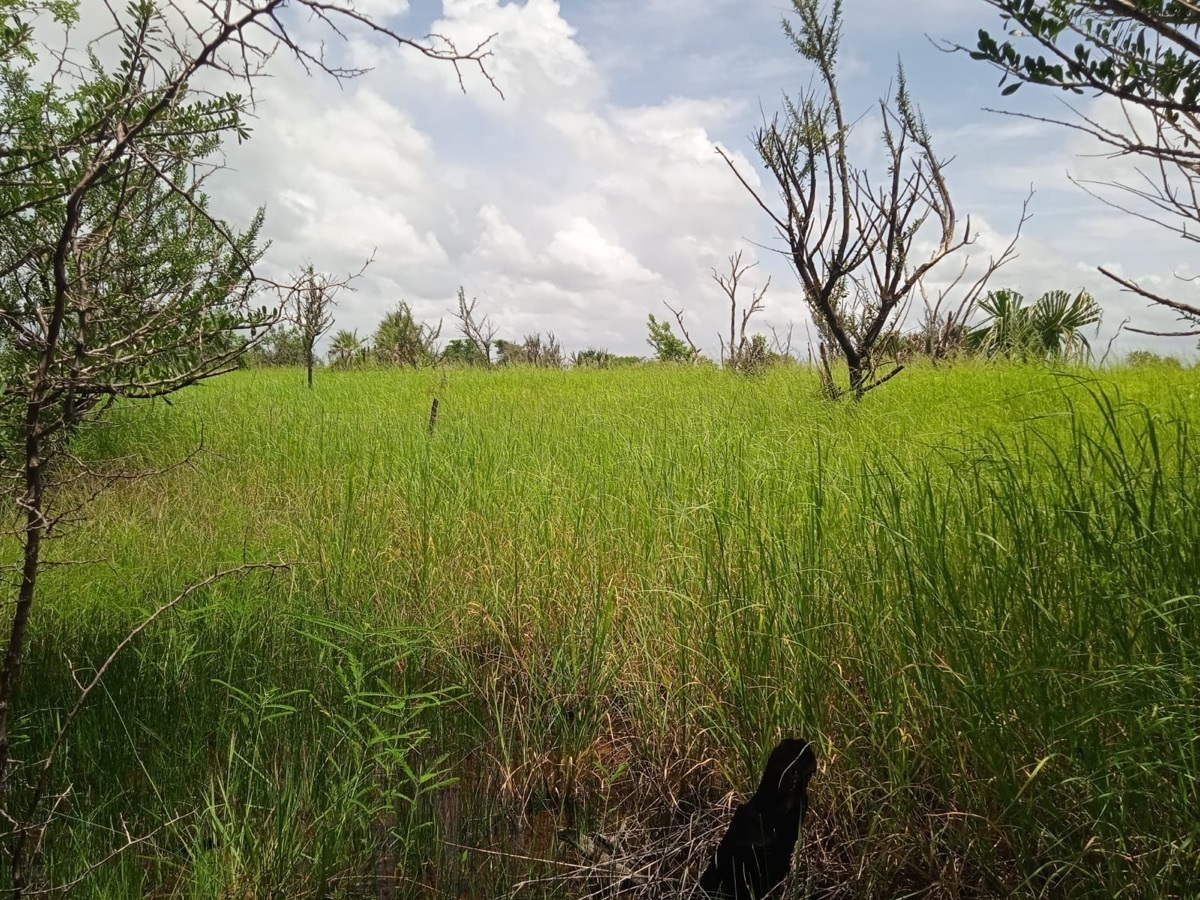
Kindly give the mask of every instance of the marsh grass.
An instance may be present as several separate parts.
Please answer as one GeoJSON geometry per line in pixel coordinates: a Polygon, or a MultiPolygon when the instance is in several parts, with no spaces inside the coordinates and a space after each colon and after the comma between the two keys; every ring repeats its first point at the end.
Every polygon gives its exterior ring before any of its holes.
{"type": "Polygon", "coordinates": [[[88,459],[160,467],[205,441],[196,464],[109,491],[53,550],[59,559],[106,559],[107,565],[55,568],[46,577],[21,699],[22,759],[36,759],[48,729],[74,694],[70,671],[95,665],[148,608],[222,564],[272,556],[294,563],[289,573],[217,586],[146,633],[116,667],[68,742],[56,783],[71,788],[44,843],[46,883],[70,882],[130,833],[152,837],[80,881],[75,896],[580,896],[638,866],[681,892],[700,874],[705,847],[784,733],[815,739],[820,759],[795,889],[797,896],[1183,897],[1200,879],[1200,702],[1200,518],[1197,507],[1200,378],[1195,371],[1067,372],[1008,366],[912,371],[855,406],[821,402],[815,377],[789,370],[747,380],[704,369],[470,373],[323,373],[311,393],[295,371],[252,371],[188,391],[172,406],[125,408],[82,439],[88,459]],[[560,829],[613,836],[621,866],[587,859],[558,839],[560,829]],[[427,421],[433,396],[441,406],[433,435],[427,421]]]}

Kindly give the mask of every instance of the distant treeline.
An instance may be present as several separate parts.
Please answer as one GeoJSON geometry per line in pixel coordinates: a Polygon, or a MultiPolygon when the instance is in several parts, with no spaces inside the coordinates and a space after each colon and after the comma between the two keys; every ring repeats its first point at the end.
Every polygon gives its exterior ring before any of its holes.
{"type": "MultiPolygon", "coordinates": [[[[335,333],[323,358],[314,363],[344,369],[369,366],[428,367],[441,365],[459,367],[618,368],[652,363],[715,364],[746,374],[756,374],[772,366],[801,364],[806,361],[792,347],[790,333],[753,334],[733,354],[723,353],[719,361],[707,358],[687,337],[678,337],[667,320],[647,317],[647,343],[653,352],[648,356],[619,355],[594,346],[567,354],[552,332],[525,334],[519,341],[495,337],[496,328],[485,321],[483,329],[474,322],[460,290],[460,332],[465,335],[442,342],[442,322],[432,325],[416,319],[408,302],[402,302],[382,319],[372,336],[363,339],[356,331],[340,330],[335,333]]],[[[980,305],[986,317],[972,327],[960,327],[953,333],[924,328],[907,331],[894,330],[879,343],[880,361],[900,363],[924,357],[936,362],[957,357],[1001,357],[1010,359],[1084,363],[1095,360],[1083,328],[1099,324],[1099,307],[1085,291],[1073,296],[1056,290],[1027,306],[1015,290],[991,292],[980,305]]],[[[304,331],[282,319],[242,357],[245,366],[304,366],[306,362],[304,331]]],[[[1177,359],[1135,349],[1125,360],[1130,366],[1182,365],[1177,359]]],[[[818,364],[824,353],[836,358],[833,342],[824,340],[807,352],[807,363],[818,364]]]]}

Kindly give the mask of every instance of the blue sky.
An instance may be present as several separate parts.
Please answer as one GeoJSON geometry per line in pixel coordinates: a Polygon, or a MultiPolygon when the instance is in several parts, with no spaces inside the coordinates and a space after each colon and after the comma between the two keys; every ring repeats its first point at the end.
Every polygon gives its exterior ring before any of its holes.
{"type": "MultiPolygon", "coordinates": [[[[779,21],[791,6],[774,0],[528,0],[362,1],[358,4],[407,34],[441,31],[463,43],[496,32],[489,64],[506,99],[471,72],[463,95],[449,67],[359,35],[338,52],[373,71],[340,87],[279,58],[262,87],[254,139],[228,153],[233,171],[213,186],[214,200],[233,217],[266,203],[271,266],[286,271],[309,259],[327,271],[353,271],[374,252],[374,261],[353,292],[342,296],[337,325],[369,335],[383,314],[402,298],[426,319],[446,318],[444,337],[454,337],[449,313],[459,284],[497,321],[505,338],[552,330],[568,351],[596,345],[620,353],[647,354],[645,319],[683,305],[693,338],[713,354],[728,310],[710,272],[738,249],[760,262],[748,285],[772,279],[761,327],[793,325],[803,344],[808,317],[793,275],[774,247],[768,222],[714,151],[720,144],[751,179],[759,177],[747,135],[813,74],[780,32],[779,21]]],[[[996,72],[959,54],[942,54],[925,36],[970,44],[978,28],[998,26],[992,7],[970,0],[846,0],[841,72],[847,114],[861,119],[852,143],[859,163],[879,162],[875,99],[888,88],[899,54],[941,154],[956,158],[947,172],[960,217],[970,215],[979,239],[970,250],[972,267],[1006,245],[1031,182],[1037,191],[1017,259],[993,282],[1035,295],[1049,289],[1092,290],[1106,310],[1101,347],[1125,317],[1142,327],[1174,328],[1173,317],[1117,290],[1094,269],[1103,264],[1195,303],[1198,289],[1172,277],[1191,274],[1185,241],[1107,208],[1070,183],[1067,172],[1084,177],[1117,173],[1122,164],[1087,156],[1097,149],[1068,130],[984,112],[984,105],[1054,114],[1060,98],[1028,88],[1002,101],[996,72]]],[[[1142,346],[1189,356],[1193,343],[1127,336],[1116,344],[1122,352],[1142,346]]],[[[930,283],[944,285],[958,265],[948,260],[930,283]]],[[[1092,99],[1082,99],[1089,113],[1112,114],[1092,99]]]]}

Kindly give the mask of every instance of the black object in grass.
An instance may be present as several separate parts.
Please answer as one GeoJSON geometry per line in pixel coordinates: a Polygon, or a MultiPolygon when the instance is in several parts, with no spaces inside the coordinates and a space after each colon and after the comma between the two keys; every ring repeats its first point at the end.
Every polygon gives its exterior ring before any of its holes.
{"type": "Polygon", "coordinates": [[[715,900],[762,900],[778,888],[790,870],[792,854],[807,805],[807,786],[816,770],[816,757],[811,745],[801,739],[784,739],[771,753],[761,782],[750,800],[738,807],[731,822],[699,884],[702,892],[715,900]]]}

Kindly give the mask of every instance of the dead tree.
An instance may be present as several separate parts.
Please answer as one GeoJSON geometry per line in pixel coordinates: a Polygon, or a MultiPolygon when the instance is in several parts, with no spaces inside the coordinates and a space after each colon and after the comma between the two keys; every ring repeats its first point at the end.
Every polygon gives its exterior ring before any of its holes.
{"type": "Polygon", "coordinates": [[[947,286],[936,291],[933,296],[923,281],[916,286],[923,302],[923,312],[917,337],[919,341],[918,351],[934,362],[948,358],[964,348],[972,319],[991,279],[1000,268],[1017,258],[1016,246],[1024,225],[1031,217],[1029,205],[1034,193],[1032,188],[1022,204],[1022,212],[1013,237],[998,256],[989,257],[987,264],[978,278],[958,292],[963,287],[970,261],[969,257],[965,258],[959,271],[947,286]]]}
{"type": "Polygon", "coordinates": [[[789,322],[785,329],[768,324],[768,328],[771,332],[770,351],[778,357],[793,359],[793,344],[794,322],[789,322]]]}
{"type": "Polygon", "coordinates": [[[316,343],[333,325],[332,309],[339,284],[333,283],[329,276],[316,271],[310,262],[294,277],[295,286],[289,294],[284,309],[284,317],[298,329],[304,349],[307,372],[307,383],[310,390],[313,385],[314,353],[316,343]]]}
{"type": "Polygon", "coordinates": [[[459,330],[474,347],[489,369],[492,365],[491,353],[498,328],[487,315],[477,319],[475,312],[478,298],[472,298],[468,304],[464,289],[461,285],[457,295],[458,307],[454,314],[459,322],[459,330]]]}
{"type": "Polygon", "coordinates": [[[943,172],[948,162],[936,156],[926,124],[909,96],[902,66],[898,66],[894,95],[881,98],[882,136],[887,152],[887,174],[876,184],[867,170],[850,164],[848,145],[853,125],[845,119],[836,72],[841,29],[841,1],[836,0],[826,14],[819,0],[791,0],[799,24],[784,19],[784,31],[798,52],[816,65],[819,86],[806,89],[754,135],[755,148],[778,189],[782,207],[772,205],[746,180],[723,149],[716,150],[772,221],[799,278],[818,327],[831,338],[825,357],[835,353],[845,360],[850,378],[847,392],[857,399],[901,371],[902,363],[880,375],[878,351],[882,340],[899,322],[915,288],[936,265],[972,241],[969,219],[961,229],[943,172]],[[934,249],[918,258],[916,242],[930,229],[935,229],[934,249]]]}
{"type": "Polygon", "coordinates": [[[760,345],[765,348],[765,341],[755,342],[747,338],[747,327],[752,317],[764,309],[763,301],[770,282],[770,277],[758,291],[752,293],[750,303],[740,309],[737,294],[742,277],[758,263],[743,264],[741,250],[728,258],[730,271],[728,275],[720,273],[714,268],[711,276],[728,298],[730,305],[729,337],[719,336],[721,359],[723,365],[738,371],[752,369],[765,360],[762,353],[751,353],[760,345]]]}
{"type": "Polygon", "coordinates": [[[700,350],[691,338],[683,320],[684,308],[676,309],[669,304],[663,301],[668,310],[672,313],[679,327],[684,340],[687,344],[690,351],[692,361],[701,360],[702,354],[700,350]]]}

